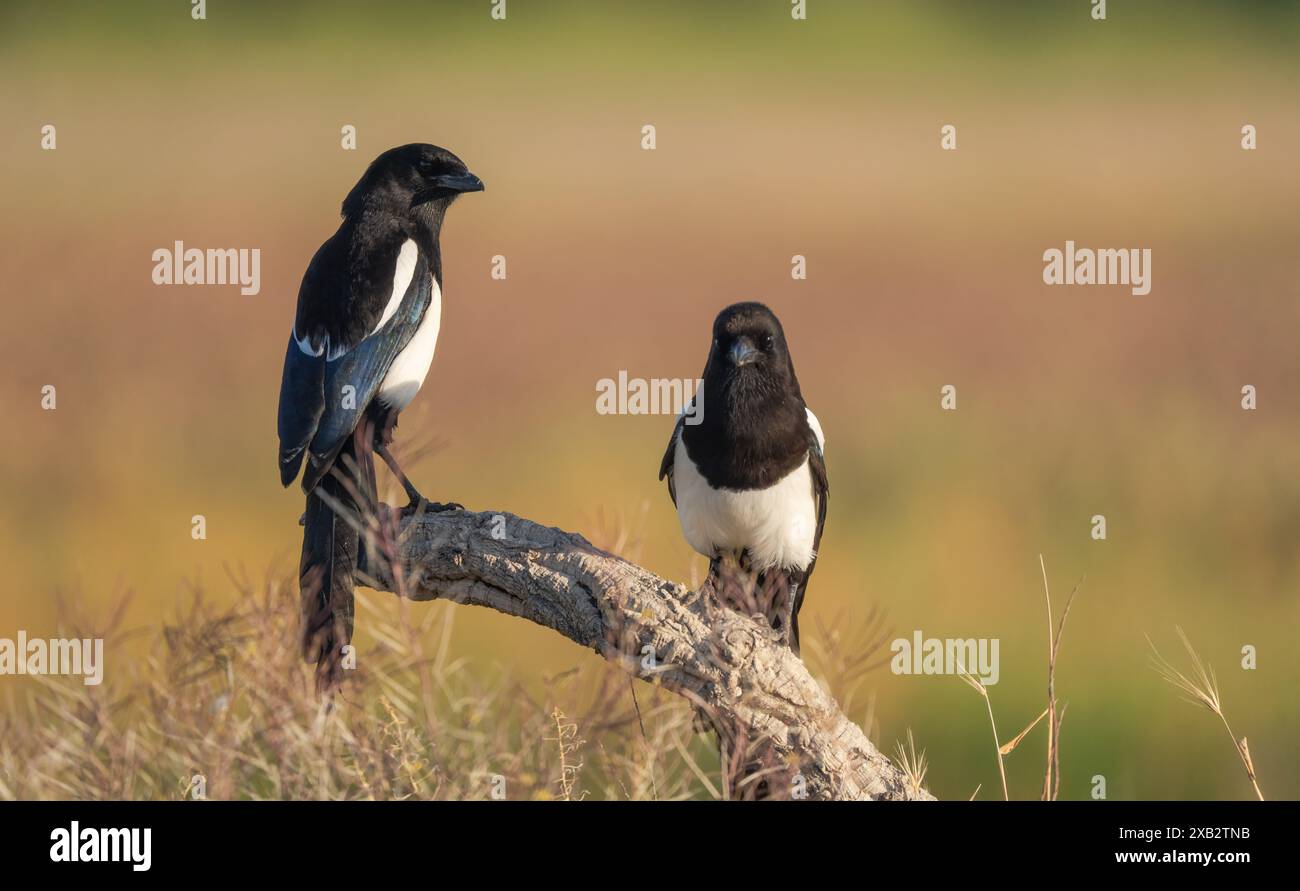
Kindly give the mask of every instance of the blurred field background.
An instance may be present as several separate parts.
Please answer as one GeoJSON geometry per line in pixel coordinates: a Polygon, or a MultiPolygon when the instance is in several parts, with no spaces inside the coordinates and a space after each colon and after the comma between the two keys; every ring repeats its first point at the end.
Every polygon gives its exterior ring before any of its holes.
{"type": "MultiPolygon", "coordinates": [[[[1300,14],[1292,3],[1111,2],[1107,22],[1091,21],[1088,2],[817,2],[798,23],[781,0],[738,4],[510,3],[503,23],[483,3],[208,3],[208,20],[192,22],[187,3],[6,3],[0,13],[0,149],[6,162],[0,257],[5,313],[0,383],[8,413],[0,469],[5,570],[0,636],[53,634],[59,595],[93,613],[133,590],[127,624],[148,629],[178,618],[193,586],[233,603],[229,571],[289,579],[297,565],[301,492],[278,487],[273,460],[280,365],[300,277],[317,245],[336,228],[339,202],[374,154],[399,143],[428,140],[455,150],[488,185],[453,208],[444,231],[444,330],[428,385],[401,421],[398,452],[437,437],[443,448],[412,468],[425,493],[578,530],[667,576],[687,581],[705,567],[686,547],[657,468],[673,419],[597,415],[594,384],[604,376],[697,377],[716,311],[739,298],[769,302],[785,323],[804,392],[826,428],[831,513],[803,624],[820,640],[882,608],[899,636],[1001,638],[1001,681],[990,691],[1004,741],[1044,708],[1047,640],[1037,554],[1044,554],[1057,604],[1086,572],[1062,645],[1056,691],[1065,702],[1062,798],[1087,798],[1099,773],[1111,798],[1249,798],[1251,789],[1215,717],[1185,704],[1148,666],[1147,633],[1177,662],[1176,622],[1217,670],[1234,731],[1247,737],[1265,795],[1298,797],[1300,505],[1296,247],[1300,236],[1300,14]],[[1082,246],[1152,248],[1153,290],[1043,286],[1041,253],[1070,239],[1082,246]],[[151,252],[179,240],[191,247],[261,248],[263,288],[153,286],[151,252]],[[957,386],[958,411],[939,411],[939,387],[957,386]],[[939,150],[939,127],[958,127],[958,151],[939,150]],[[790,280],[791,255],[808,256],[808,281],[790,280]],[[1109,540],[1089,539],[1089,517],[1107,516],[1109,540]],[[339,148],[342,125],[358,127],[358,151],[339,148]],[[508,257],[508,281],[489,278],[492,255],[508,257]],[[1259,150],[1239,148],[1244,123],[1258,127],[1259,150]],[[1258,388],[1259,410],[1240,410],[1242,385],[1258,388]],[[658,150],[640,150],[640,127],[657,126],[658,150]],[[40,410],[42,385],[57,386],[58,410],[40,410]],[[40,150],[40,128],[57,126],[58,150],[40,150]],[[193,514],[207,516],[207,541],[190,539],[193,514]],[[1245,644],[1258,647],[1258,670],[1240,669],[1245,644]]],[[[850,708],[887,753],[910,727],[930,759],[929,787],[941,798],[1000,797],[984,703],[955,677],[898,677],[881,668],[861,681],[850,708]]],[[[599,661],[550,632],[493,613],[438,605],[411,609],[456,611],[450,650],[475,675],[535,680],[599,661]]],[[[1037,797],[1042,772],[1042,729],[1007,760],[1012,797],[1037,797]]],[[[19,688],[0,677],[0,709],[19,688]]],[[[362,622],[360,660],[375,642],[362,622]]]]}

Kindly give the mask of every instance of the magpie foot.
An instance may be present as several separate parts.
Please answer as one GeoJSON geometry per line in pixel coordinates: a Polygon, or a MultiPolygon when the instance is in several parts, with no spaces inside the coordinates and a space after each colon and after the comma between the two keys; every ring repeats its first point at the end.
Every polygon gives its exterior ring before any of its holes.
{"type": "Polygon", "coordinates": [[[419,514],[432,513],[440,513],[461,510],[465,510],[464,506],[455,502],[430,502],[422,497],[418,497],[411,500],[401,511],[401,516],[405,518],[419,514]]]}

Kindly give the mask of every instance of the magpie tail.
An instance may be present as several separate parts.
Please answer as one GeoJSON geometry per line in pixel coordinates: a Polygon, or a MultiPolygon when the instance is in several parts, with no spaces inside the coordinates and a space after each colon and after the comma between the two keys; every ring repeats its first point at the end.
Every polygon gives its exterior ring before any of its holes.
{"type": "Polygon", "coordinates": [[[323,691],[336,685],[341,678],[344,658],[343,648],[349,644],[354,625],[354,586],[361,539],[359,528],[362,521],[356,498],[361,492],[348,470],[355,467],[353,443],[351,439],[341,451],[331,472],[325,474],[313,490],[307,494],[302,554],[300,564],[300,588],[302,612],[302,650],[304,660],[316,663],[317,687],[323,691]]]}

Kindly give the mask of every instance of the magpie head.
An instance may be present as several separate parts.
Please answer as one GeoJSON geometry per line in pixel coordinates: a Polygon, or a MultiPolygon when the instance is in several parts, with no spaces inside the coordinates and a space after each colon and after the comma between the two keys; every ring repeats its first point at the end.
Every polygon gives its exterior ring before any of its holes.
{"type": "Polygon", "coordinates": [[[457,156],[445,149],[429,144],[414,143],[391,149],[377,156],[343,203],[343,214],[349,216],[373,208],[401,216],[409,216],[428,209],[441,213],[459,194],[484,190],[484,184],[457,156]]]}
{"type": "Polygon", "coordinates": [[[713,328],[713,340],[706,374],[720,381],[741,383],[762,381],[772,386],[781,387],[794,379],[794,373],[782,326],[773,312],[766,306],[757,302],[743,302],[726,307],[716,318],[713,328]]]}

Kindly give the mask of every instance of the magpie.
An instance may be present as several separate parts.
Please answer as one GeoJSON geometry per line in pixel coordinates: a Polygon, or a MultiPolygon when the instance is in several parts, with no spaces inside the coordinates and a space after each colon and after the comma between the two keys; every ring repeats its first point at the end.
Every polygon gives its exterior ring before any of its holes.
{"type": "Polygon", "coordinates": [[[447,209],[460,194],[483,190],[483,183],[450,151],[430,144],[408,144],[377,156],[341,204],[342,223],[315,253],[303,277],[284,361],[278,411],[279,467],[282,485],[289,486],[302,471],[302,489],[307,493],[300,575],[303,616],[303,658],[316,663],[318,683],[325,688],[337,681],[342,652],[352,633],[354,577],[361,539],[362,514],[376,496],[373,453],[380,455],[402,484],[413,506],[434,511],[456,506],[425,502],[388,450],[399,415],[421,388],[433,357],[441,322],[442,270],[439,236],[447,209]]]}
{"type": "Polygon", "coordinates": [[[798,616],[816,560],[826,516],[829,487],[824,459],[824,437],[818,420],[804,402],[781,323],[769,308],[758,302],[741,302],[725,308],[716,318],[701,386],[691,406],[678,420],[661,463],[659,479],[666,478],[685,539],[694,550],[710,558],[709,583],[723,604],[748,615],[762,614],[797,656],[799,649],[798,616]]]}

